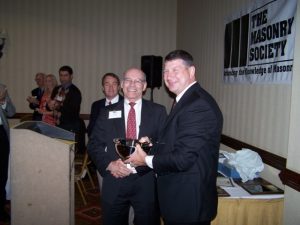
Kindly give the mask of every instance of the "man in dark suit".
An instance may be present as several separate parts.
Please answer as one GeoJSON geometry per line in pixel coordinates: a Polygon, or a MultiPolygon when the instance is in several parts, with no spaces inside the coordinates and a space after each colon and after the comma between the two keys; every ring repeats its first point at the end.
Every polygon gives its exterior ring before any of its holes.
{"type": "MultiPolygon", "coordinates": [[[[123,96],[119,94],[120,88],[120,80],[118,76],[116,74],[112,73],[106,73],[102,78],[102,89],[105,96],[105,98],[99,100],[92,103],[91,110],[89,122],[87,129],[88,133],[88,136],[90,136],[92,132],[92,130],[94,126],[100,111],[100,109],[112,104],[119,102],[121,100],[123,100],[123,96]]],[[[97,174],[100,191],[102,190],[102,185],[103,179],[99,173],[98,171],[97,174]]]]}
{"type": "Polygon", "coordinates": [[[154,142],[157,138],[161,127],[166,117],[166,107],[141,98],[146,88],[147,84],[145,75],[140,69],[134,68],[125,71],[121,84],[124,95],[124,100],[101,109],[88,144],[88,152],[90,156],[103,178],[103,185],[101,201],[103,212],[103,225],[121,225],[128,224],[128,217],[129,207],[132,206],[135,214],[134,221],[134,225],[149,225],[160,224],[155,187],[155,177],[153,171],[149,170],[142,170],[148,168],[143,168],[137,171],[129,165],[124,164],[116,152],[113,140],[117,138],[133,137],[137,138],[145,136],[151,137],[154,142]],[[131,123],[133,119],[136,123],[131,123]]]}
{"type": "Polygon", "coordinates": [[[95,124],[97,118],[99,114],[100,109],[103,108],[108,105],[113,104],[121,100],[123,100],[123,96],[119,94],[120,88],[120,80],[118,76],[116,74],[112,73],[106,73],[102,78],[102,89],[105,96],[105,98],[99,100],[94,102],[93,103],[91,107],[91,111],[90,115],[89,124],[87,128],[88,134],[90,137],[93,128],[95,124]]]}
{"type": "Polygon", "coordinates": [[[147,165],[153,169],[157,175],[157,183],[159,204],[162,216],[166,225],[188,225],[209,225],[216,215],[217,211],[217,197],[216,182],[220,139],[223,121],[222,114],[217,104],[210,94],[205,91],[196,81],[195,72],[195,67],[193,63],[193,57],[185,51],[181,50],[176,50],[165,56],[164,75],[164,81],[169,90],[176,95],[176,104],[173,108],[168,117],[158,140],[158,144],[153,146],[154,156],[146,156],[145,152],[138,146],[128,161],[136,165],[147,165]]]}
{"type": "Polygon", "coordinates": [[[0,153],[0,222],[9,222],[10,218],[9,214],[5,211],[6,195],[6,189],[5,189],[7,181],[8,176],[9,154],[10,150],[9,145],[10,134],[9,129],[9,125],[7,117],[11,117],[16,113],[15,107],[12,102],[8,94],[6,86],[0,83],[0,144],[1,148],[0,153]]]}
{"type": "Polygon", "coordinates": [[[81,93],[77,86],[72,83],[73,77],[73,71],[71,67],[66,65],[67,66],[62,66],[59,70],[59,78],[61,85],[55,87],[51,95],[52,101],[48,101],[48,106],[50,110],[53,110],[56,121],[56,126],[61,128],[75,133],[76,145],[76,149],[81,152],[84,150],[85,146],[84,136],[86,131],[85,123],[80,119],[80,107],[82,99],[81,93]]]}
{"type": "Polygon", "coordinates": [[[42,113],[41,115],[38,111],[40,102],[43,95],[45,82],[45,76],[47,76],[43,73],[37,73],[35,77],[35,80],[38,87],[32,90],[31,92],[31,96],[28,96],[27,99],[28,103],[29,101],[29,105],[30,109],[34,110],[33,114],[32,119],[38,121],[42,120],[42,113]]]}

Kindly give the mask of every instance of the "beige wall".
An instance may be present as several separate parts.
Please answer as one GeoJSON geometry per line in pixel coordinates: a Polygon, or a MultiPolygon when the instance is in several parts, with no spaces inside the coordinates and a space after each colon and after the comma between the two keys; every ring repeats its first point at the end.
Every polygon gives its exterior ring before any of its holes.
{"type": "MultiPolygon", "coordinates": [[[[216,98],[221,107],[224,117],[224,125],[223,134],[224,134],[269,151],[280,156],[287,158],[289,168],[299,173],[300,169],[299,164],[299,153],[300,145],[299,141],[300,89],[300,81],[298,77],[300,66],[299,54],[300,50],[300,23],[299,19],[296,24],[297,28],[296,44],[294,66],[294,76],[292,85],[269,84],[261,85],[224,84],[222,80],[223,53],[224,37],[224,26],[226,17],[237,12],[246,5],[255,1],[245,0],[228,0],[224,1],[214,0],[207,1],[201,0],[178,0],[178,8],[177,47],[185,49],[189,51],[194,55],[198,69],[198,79],[202,85],[216,98]]],[[[300,215],[297,211],[300,207],[300,197],[299,192],[285,186],[285,207],[284,224],[289,225],[296,225],[300,219],[300,215]]],[[[278,176],[278,171],[271,167],[267,166],[263,172],[263,176],[279,186],[283,186],[278,176]]],[[[299,6],[298,7],[297,17],[299,18],[299,6]]]]}
{"type": "MultiPolygon", "coordinates": [[[[103,97],[100,87],[100,77],[107,72],[114,72],[121,75],[124,70],[132,66],[140,67],[142,55],[159,55],[163,56],[176,47],[176,1],[170,0],[125,0],[53,0],[49,1],[43,0],[9,0],[0,0],[0,30],[5,29],[8,35],[8,44],[4,55],[0,61],[0,81],[7,84],[11,96],[17,108],[17,112],[31,112],[25,100],[35,85],[34,78],[35,73],[40,71],[57,75],[58,68],[64,64],[72,65],[74,72],[74,82],[82,91],[83,98],[81,113],[89,113],[91,104],[95,100],[103,97]]],[[[154,90],[154,100],[169,106],[171,101],[163,88],[154,90]]],[[[149,99],[149,89],[145,97],[149,99]]]]}

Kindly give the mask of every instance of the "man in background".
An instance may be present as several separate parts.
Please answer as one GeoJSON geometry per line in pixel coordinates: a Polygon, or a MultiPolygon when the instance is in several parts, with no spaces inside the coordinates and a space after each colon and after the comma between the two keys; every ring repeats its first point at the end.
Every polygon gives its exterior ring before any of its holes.
{"type": "Polygon", "coordinates": [[[54,111],[54,115],[56,120],[56,126],[61,128],[75,133],[76,145],[76,150],[80,152],[84,152],[85,144],[84,137],[86,130],[83,120],[80,119],[80,109],[82,98],[81,93],[77,86],[72,83],[73,77],[73,70],[70,66],[64,65],[59,70],[59,78],[61,85],[54,88],[50,98],[55,101],[50,101],[48,104],[49,109],[54,111]]]}
{"type": "Polygon", "coordinates": [[[165,57],[164,70],[164,81],[168,89],[176,95],[176,103],[168,117],[159,136],[158,143],[153,147],[154,155],[147,156],[140,147],[136,147],[136,150],[126,162],[130,162],[136,165],[147,165],[152,168],[157,175],[157,187],[159,204],[161,212],[165,225],[209,225],[217,213],[217,200],[218,202],[216,183],[219,152],[220,140],[223,122],[222,114],[217,104],[211,95],[203,89],[196,80],[193,58],[188,52],[181,50],[176,50],[171,52],[165,57]]]}
{"type": "MultiPolygon", "coordinates": [[[[120,88],[120,80],[118,76],[116,74],[112,73],[106,73],[102,78],[102,89],[105,96],[106,97],[97,101],[93,102],[91,109],[91,111],[89,123],[87,128],[88,134],[88,136],[90,136],[100,111],[100,109],[112,104],[119,102],[121,100],[123,100],[123,96],[119,94],[120,88]]],[[[100,191],[102,191],[102,185],[103,179],[97,170],[97,174],[100,191]]]]}
{"type": "Polygon", "coordinates": [[[40,106],[40,101],[43,95],[45,83],[45,74],[40,72],[36,74],[35,79],[36,83],[38,87],[32,90],[31,92],[31,96],[28,96],[27,99],[28,103],[29,101],[29,105],[30,109],[34,110],[33,114],[32,119],[38,121],[42,120],[42,114],[39,113],[38,110],[40,106]]]}
{"type": "Polygon", "coordinates": [[[105,96],[105,98],[96,101],[92,103],[89,123],[87,128],[88,134],[89,137],[95,124],[97,118],[99,114],[100,109],[103,108],[108,105],[116,103],[121,100],[123,100],[123,96],[119,94],[120,88],[120,80],[118,76],[116,74],[112,73],[106,73],[102,78],[102,90],[105,96]]]}
{"type": "Polygon", "coordinates": [[[101,109],[88,143],[88,152],[90,156],[103,178],[103,186],[102,190],[101,201],[103,212],[103,225],[119,225],[128,224],[128,216],[130,205],[134,210],[134,225],[156,225],[160,223],[155,186],[155,177],[153,171],[140,169],[136,171],[135,169],[123,163],[115,148],[114,139],[121,138],[136,139],[145,136],[150,136],[154,142],[157,138],[161,127],[166,117],[166,107],[141,98],[147,86],[145,74],[139,69],[135,68],[131,68],[124,73],[121,85],[124,95],[124,100],[101,109]]]}
{"type": "Polygon", "coordinates": [[[12,117],[15,113],[15,107],[12,102],[8,94],[6,86],[0,83],[0,144],[1,148],[0,153],[0,222],[6,222],[10,221],[10,216],[5,210],[6,196],[6,192],[5,187],[7,182],[8,174],[8,167],[10,147],[9,141],[10,137],[9,132],[9,126],[8,122],[7,117],[12,117]]]}

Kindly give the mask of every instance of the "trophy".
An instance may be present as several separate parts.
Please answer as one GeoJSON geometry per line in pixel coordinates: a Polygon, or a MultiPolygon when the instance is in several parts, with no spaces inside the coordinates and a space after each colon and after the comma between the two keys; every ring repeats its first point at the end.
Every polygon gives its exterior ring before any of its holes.
{"type": "Polygon", "coordinates": [[[115,147],[116,151],[123,161],[127,159],[135,150],[135,146],[136,144],[140,144],[144,151],[148,154],[152,147],[150,142],[146,142],[140,143],[139,140],[135,139],[116,138],[112,141],[115,143],[115,147]]]}

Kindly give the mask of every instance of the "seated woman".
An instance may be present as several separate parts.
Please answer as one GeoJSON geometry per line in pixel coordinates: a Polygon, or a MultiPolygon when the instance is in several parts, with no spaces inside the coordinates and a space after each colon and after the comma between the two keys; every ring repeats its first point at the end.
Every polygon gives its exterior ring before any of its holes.
{"type": "Polygon", "coordinates": [[[57,85],[57,81],[56,77],[52,74],[48,74],[46,77],[45,82],[45,88],[44,93],[41,99],[40,106],[38,110],[39,113],[43,115],[42,117],[42,121],[52,125],[55,125],[55,121],[54,112],[50,110],[47,106],[47,104],[51,104],[51,100],[52,101],[50,97],[53,90],[57,85]]]}

